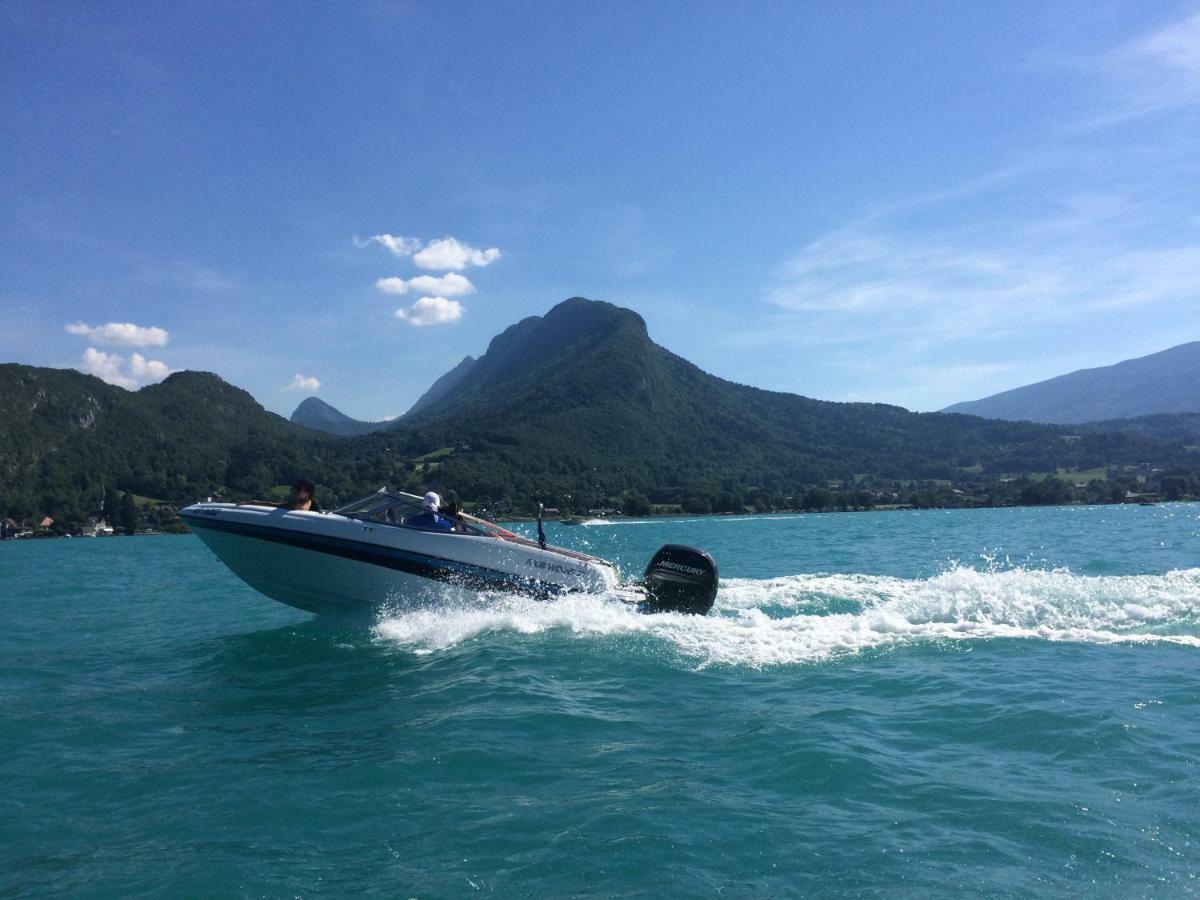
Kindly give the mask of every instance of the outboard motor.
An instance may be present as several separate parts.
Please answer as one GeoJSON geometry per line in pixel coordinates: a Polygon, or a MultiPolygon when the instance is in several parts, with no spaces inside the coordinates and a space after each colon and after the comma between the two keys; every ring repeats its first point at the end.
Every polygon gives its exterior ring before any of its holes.
{"type": "Polygon", "coordinates": [[[705,616],[713,606],[718,588],[718,569],[712,557],[705,551],[682,545],[668,544],[659,549],[648,564],[643,581],[646,597],[641,606],[645,613],[676,612],[705,616]]]}

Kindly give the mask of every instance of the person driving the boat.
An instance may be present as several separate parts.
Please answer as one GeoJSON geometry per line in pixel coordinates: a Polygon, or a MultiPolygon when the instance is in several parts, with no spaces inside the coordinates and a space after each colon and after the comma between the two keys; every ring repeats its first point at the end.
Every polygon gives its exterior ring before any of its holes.
{"type": "Polygon", "coordinates": [[[289,499],[281,503],[276,501],[258,500],[243,501],[238,503],[239,506],[248,505],[274,507],[285,510],[324,512],[315,498],[315,485],[307,479],[299,479],[291,486],[289,499]]]}
{"type": "Polygon", "coordinates": [[[315,485],[307,479],[299,479],[292,485],[290,499],[281,506],[289,510],[321,512],[321,508],[315,497],[315,485]]]}
{"type": "Polygon", "coordinates": [[[429,491],[423,497],[423,508],[422,513],[407,517],[404,524],[411,527],[421,528],[430,530],[449,531],[453,530],[453,523],[438,514],[441,503],[441,497],[435,492],[429,491]]]}

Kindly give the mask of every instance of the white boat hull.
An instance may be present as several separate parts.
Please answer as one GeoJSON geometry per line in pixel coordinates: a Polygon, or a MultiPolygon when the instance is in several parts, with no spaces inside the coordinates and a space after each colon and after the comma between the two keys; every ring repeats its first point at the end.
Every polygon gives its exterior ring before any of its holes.
{"type": "Polygon", "coordinates": [[[367,522],[333,514],[288,511],[266,507],[223,504],[197,504],[180,511],[185,521],[224,564],[247,584],[272,599],[303,610],[318,613],[369,613],[379,609],[437,605],[490,590],[547,595],[571,591],[598,593],[616,588],[618,577],[612,566],[603,561],[490,537],[430,531],[367,522]]]}
{"type": "Polygon", "coordinates": [[[320,614],[361,612],[391,605],[401,607],[441,601],[462,595],[462,590],[453,586],[359,561],[333,556],[323,557],[315,564],[311,551],[284,544],[225,534],[218,531],[195,529],[199,537],[227,567],[247,584],[269,598],[300,609],[320,614]]]}

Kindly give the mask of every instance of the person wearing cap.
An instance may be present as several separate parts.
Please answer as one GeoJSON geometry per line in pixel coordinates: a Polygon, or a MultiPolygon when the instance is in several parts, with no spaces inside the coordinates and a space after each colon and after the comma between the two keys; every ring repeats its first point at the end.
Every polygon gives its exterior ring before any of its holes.
{"type": "Polygon", "coordinates": [[[423,509],[421,513],[406,518],[404,525],[430,530],[449,531],[453,530],[453,523],[438,514],[441,503],[441,497],[435,492],[430,491],[425,494],[422,503],[423,509]]]}

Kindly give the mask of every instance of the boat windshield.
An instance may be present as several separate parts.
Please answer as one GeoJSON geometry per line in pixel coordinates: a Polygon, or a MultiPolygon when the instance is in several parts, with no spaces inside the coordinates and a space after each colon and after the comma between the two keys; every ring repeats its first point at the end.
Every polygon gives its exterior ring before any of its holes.
{"type": "MultiPolygon", "coordinates": [[[[376,493],[338,508],[332,512],[343,516],[402,527],[409,517],[423,513],[422,498],[404,493],[393,493],[382,490],[376,493]]],[[[482,519],[463,514],[455,520],[456,530],[470,534],[496,536],[511,536],[510,532],[482,519]]]]}

